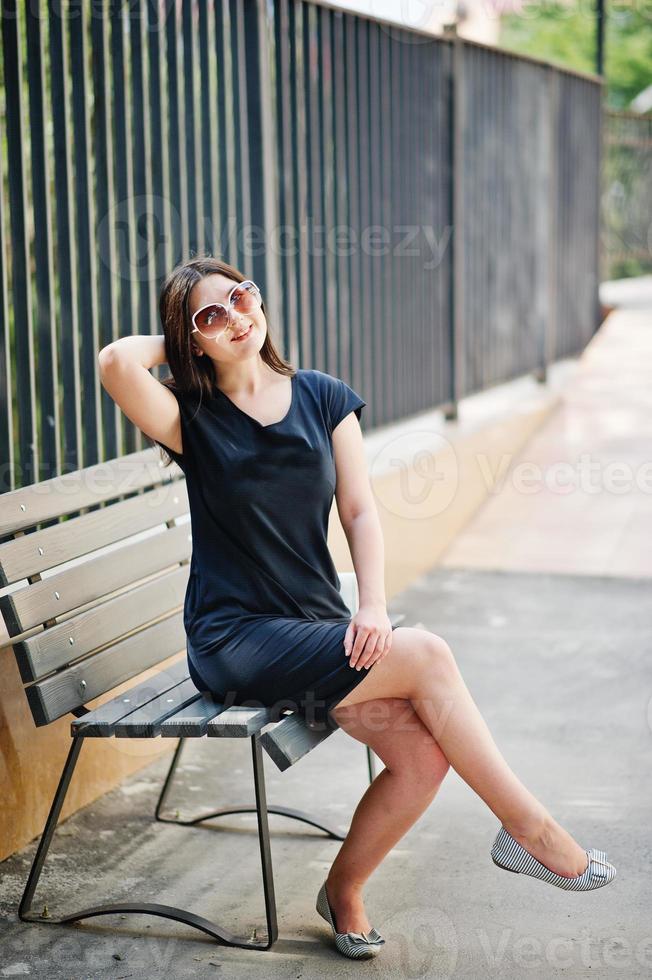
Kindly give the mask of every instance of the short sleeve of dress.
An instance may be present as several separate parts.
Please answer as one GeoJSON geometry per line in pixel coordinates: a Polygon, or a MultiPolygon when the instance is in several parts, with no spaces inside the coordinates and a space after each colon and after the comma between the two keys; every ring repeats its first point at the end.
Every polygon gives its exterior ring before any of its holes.
{"type": "Polygon", "coordinates": [[[352,410],[356,415],[360,421],[362,407],[366,405],[366,401],[359,396],[347,383],[338,378],[331,378],[331,382],[328,387],[327,394],[327,401],[329,428],[331,434],[336,427],[352,410]]]}
{"type": "Polygon", "coordinates": [[[160,441],[161,440],[154,440],[155,443],[163,448],[168,455],[176,462],[185,473],[189,457],[190,442],[186,433],[186,401],[183,392],[170,388],[179,405],[181,433],[184,450],[183,454],[180,454],[160,441]]]}

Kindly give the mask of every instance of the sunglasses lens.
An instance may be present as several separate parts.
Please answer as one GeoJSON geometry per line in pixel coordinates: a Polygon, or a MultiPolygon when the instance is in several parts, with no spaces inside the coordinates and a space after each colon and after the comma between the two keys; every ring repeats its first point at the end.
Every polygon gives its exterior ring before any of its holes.
{"type": "Polygon", "coordinates": [[[215,337],[225,328],[227,321],[227,314],[225,309],[222,305],[214,304],[203,309],[196,315],[195,322],[197,327],[206,338],[210,339],[215,337]]]}
{"type": "Polygon", "coordinates": [[[261,307],[261,298],[259,290],[253,282],[247,281],[236,287],[232,293],[231,300],[234,309],[241,313],[250,313],[261,307]]]}

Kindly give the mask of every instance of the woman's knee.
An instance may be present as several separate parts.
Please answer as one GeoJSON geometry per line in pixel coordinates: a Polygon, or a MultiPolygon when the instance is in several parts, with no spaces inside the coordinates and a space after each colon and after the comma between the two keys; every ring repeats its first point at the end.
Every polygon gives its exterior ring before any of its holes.
{"type": "Polygon", "coordinates": [[[458,670],[454,654],[448,643],[438,634],[424,631],[421,645],[420,654],[424,665],[430,673],[434,673],[443,678],[456,674],[458,670]]]}
{"type": "Polygon", "coordinates": [[[423,696],[424,684],[430,677],[441,684],[453,679],[458,672],[456,663],[450,647],[443,638],[426,630],[409,627],[398,627],[394,632],[392,646],[387,657],[383,657],[377,664],[372,664],[367,678],[338,703],[337,710],[331,709],[332,716],[339,724],[339,717],[345,713],[345,709],[374,700],[396,699],[411,700],[423,696]]]}

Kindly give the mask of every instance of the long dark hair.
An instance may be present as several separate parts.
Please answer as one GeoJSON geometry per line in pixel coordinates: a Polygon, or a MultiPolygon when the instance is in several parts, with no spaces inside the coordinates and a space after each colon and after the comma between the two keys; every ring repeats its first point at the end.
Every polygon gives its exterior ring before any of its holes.
{"type": "MultiPolygon", "coordinates": [[[[218,273],[238,283],[248,278],[240,270],[224,261],[208,254],[194,257],[177,265],[167,276],[162,285],[159,296],[159,312],[164,335],[166,359],[172,375],[160,382],[175,391],[197,395],[200,404],[203,397],[211,398],[217,384],[212,360],[205,356],[195,356],[192,352],[190,301],[191,290],[202,278],[218,273]]],[[[266,318],[268,327],[263,345],[259,353],[264,362],[278,373],[292,377],[297,370],[280,355],[270,336],[271,327],[263,301],[260,307],[266,318]]]]}

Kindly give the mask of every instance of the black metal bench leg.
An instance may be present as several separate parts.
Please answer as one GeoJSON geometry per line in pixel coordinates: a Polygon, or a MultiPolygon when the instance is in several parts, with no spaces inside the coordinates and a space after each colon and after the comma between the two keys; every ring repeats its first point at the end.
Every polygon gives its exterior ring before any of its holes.
{"type": "Polygon", "coordinates": [[[72,742],[46,823],[43,833],[40,840],[19,907],[19,918],[24,921],[38,920],[45,918],[30,911],[33,898],[60,814],[77,761],[82,744],[82,738],[76,736],[72,742]]]}
{"type": "Polygon", "coordinates": [[[370,784],[375,779],[376,773],[375,759],[374,754],[370,746],[366,746],[367,761],[368,765],[369,779],[370,784]]]}
{"type": "Polygon", "coordinates": [[[275,941],[278,935],[277,916],[272,865],[264,773],[264,763],[260,741],[258,735],[251,735],[252,758],[258,830],[267,927],[267,933],[271,940],[270,945],[275,941]]]}
{"type": "MultiPolygon", "coordinates": [[[[181,737],[176,748],[155,809],[155,818],[161,822],[178,824],[184,826],[191,826],[217,817],[234,814],[251,813],[256,812],[257,808],[255,804],[239,804],[232,806],[224,807],[187,819],[163,815],[163,808],[169,794],[185,740],[181,737]]],[[[274,804],[268,804],[267,812],[285,816],[308,824],[324,832],[330,837],[337,840],[343,841],[346,836],[331,825],[305,811],[274,804]]]]}
{"type": "Polygon", "coordinates": [[[206,933],[223,945],[260,950],[269,950],[278,937],[277,920],[265,795],[264,773],[258,736],[252,736],[252,746],[254,761],[254,778],[266,913],[267,935],[265,939],[238,937],[221,928],[215,923],[191,912],[171,906],[148,903],[126,902],[92,907],[59,917],[52,916],[46,911],[41,914],[32,911],[33,898],[50,846],[77,761],[84,736],[75,736],[72,743],[31,869],[19,907],[19,918],[23,921],[50,924],[64,924],[105,914],[124,913],[146,913],[181,922],[206,933]]]}
{"type": "Polygon", "coordinates": [[[163,807],[167,799],[185,742],[185,738],[179,738],[178,743],[174,751],[173,756],[158,799],[155,811],[155,819],[164,822],[171,822],[161,815],[163,807]]]}

